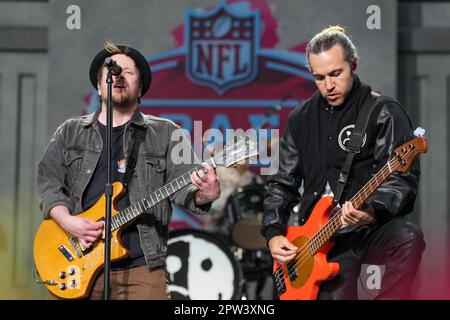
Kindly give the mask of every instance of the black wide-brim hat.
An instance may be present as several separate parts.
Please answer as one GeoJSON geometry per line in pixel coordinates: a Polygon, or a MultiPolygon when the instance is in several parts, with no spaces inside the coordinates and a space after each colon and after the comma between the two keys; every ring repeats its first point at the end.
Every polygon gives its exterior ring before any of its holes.
{"type": "MultiPolygon", "coordinates": [[[[148,63],[146,59],[140,52],[135,49],[128,46],[118,45],[117,47],[122,51],[128,56],[133,59],[139,71],[142,85],[142,89],[141,96],[145,95],[149,88],[151,83],[152,77],[151,71],[148,63]]],[[[103,67],[105,59],[110,56],[115,55],[110,53],[103,49],[94,58],[91,64],[89,74],[90,79],[91,83],[96,90],[98,81],[97,77],[99,69],[103,67]]]]}

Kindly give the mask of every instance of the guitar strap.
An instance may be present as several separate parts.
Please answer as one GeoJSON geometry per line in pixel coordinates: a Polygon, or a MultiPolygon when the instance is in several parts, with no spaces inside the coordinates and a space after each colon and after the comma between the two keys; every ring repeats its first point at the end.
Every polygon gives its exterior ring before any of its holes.
{"type": "Polygon", "coordinates": [[[347,182],[348,177],[353,160],[355,155],[360,152],[360,150],[364,142],[365,134],[370,115],[372,110],[379,95],[372,91],[365,100],[361,109],[359,112],[354,129],[353,130],[348,143],[346,146],[348,150],[346,158],[338,179],[337,188],[336,192],[333,199],[333,203],[336,207],[338,205],[341,199],[343,191],[347,182]]]}
{"type": "Polygon", "coordinates": [[[139,147],[146,135],[146,128],[139,126],[135,126],[131,137],[133,145],[130,153],[126,162],[126,170],[123,179],[123,184],[128,190],[128,185],[131,177],[133,173],[137,162],[139,147]]]}

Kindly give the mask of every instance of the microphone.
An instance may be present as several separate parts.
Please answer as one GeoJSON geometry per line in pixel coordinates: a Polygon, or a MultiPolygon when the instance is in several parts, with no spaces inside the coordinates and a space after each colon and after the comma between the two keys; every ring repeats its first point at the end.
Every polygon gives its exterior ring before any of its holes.
{"type": "Polygon", "coordinates": [[[116,61],[109,57],[108,56],[105,60],[104,64],[109,71],[110,71],[112,75],[117,76],[121,74],[122,73],[122,69],[116,62],[116,61]]]}

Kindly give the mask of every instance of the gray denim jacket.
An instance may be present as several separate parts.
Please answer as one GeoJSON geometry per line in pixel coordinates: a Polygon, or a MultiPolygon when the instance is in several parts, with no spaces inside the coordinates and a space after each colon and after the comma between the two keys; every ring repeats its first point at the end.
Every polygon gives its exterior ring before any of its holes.
{"type": "MultiPolygon", "coordinates": [[[[91,178],[100,156],[103,145],[99,129],[96,122],[100,113],[100,109],[93,114],[72,118],[64,122],[56,131],[50,141],[38,166],[37,184],[38,190],[39,204],[45,219],[50,218],[49,213],[52,208],[59,205],[63,205],[69,208],[71,213],[76,215],[83,211],[81,201],[83,193],[91,178]]],[[[141,144],[134,173],[129,184],[129,197],[132,204],[151,193],[151,192],[188,171],[198,164],[174,164],[171,158],[172,148],[180,141],[172,141],[171,136],[173,131],[179,128],[176,124],[169,120],[143,114],[137,108],[131,120],[126,126],[124,136],[124,155],[126,159],[132,147],[131,135],[136,126],[146,126],[146,138],[141,144]]],[[[192,184],[185,187],[139,216],[136,222],[140,237],[141,244],[147,265],[151,268],[164,265],[167,251],[168,227],[172,213],[171,201],[195,213],[202,214],[207,213],[211,205],[196,207],[194,201],[194,195],[197,190],[192,184]]]]}

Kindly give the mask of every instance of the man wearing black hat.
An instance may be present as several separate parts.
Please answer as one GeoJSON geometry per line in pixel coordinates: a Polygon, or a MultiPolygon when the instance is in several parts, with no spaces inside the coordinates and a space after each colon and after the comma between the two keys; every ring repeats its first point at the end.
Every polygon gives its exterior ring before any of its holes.
{"type": "MultiPolygon", "coordinates": [[[[128,179],[128,192],[120,198],[116,206],[119,211],[146,196],[154,190],[193,168],[193,164],[175,164],[171,156],[173,147],[181,141],[171,141],[172,134],[179,126],[168,120],[144,114],[138,111],[139,100],[147,91],[151,82],[151,72],[145,57],[133,48],[107,42],[104,49],[95,56],[90,69],[90,79],[93,86],[98,90],[101,106],[94,114],[69,119],[56,130],[39,164],[37,181],[40,205],[45,219],[52,218],[66,231],[76,237],[85,248],[90,248],[103,233],[103,223],[76,216],[88,209],[97,202],[104,192],[107,178],[106,127],[107,86],[106,82],[107,72],[103,62],[110,56],[122,69],[119,75],[113,77],[112,99],[113,105],[112,160],[112,180],[123,182],[127,168],[127,160],[133,148],[137,131],[144,132],[144,139],[137,148],[134,172],[128,179]]],[[[122,232],[122,242],[129,251],[129,257],[111,264],[111,299],[169,299],[165,269],[165,257],[167,250],[168,225],[171,217],[171,201],[194,212],[204,213],[209,210],[211,202],[220,196],[220,186],[214,170],[208,164],[204,164],[207,174],[200,172],[191,176],[192,185],[182,189],[142,214],[122,232]]],[[[89,299],[99,299],[103,297],[103,272],[95,280],[89,299]]]]}

